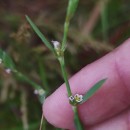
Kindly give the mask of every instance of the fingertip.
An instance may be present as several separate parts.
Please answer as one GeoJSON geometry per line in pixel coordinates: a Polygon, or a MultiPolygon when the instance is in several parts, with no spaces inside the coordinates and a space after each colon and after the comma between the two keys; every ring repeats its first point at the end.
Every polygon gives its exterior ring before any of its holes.
{"type": "MultiPolygon", "coordinates": [[[[104,78],[108,78],[107,82],[105,84],[102,89],[104,91],[100,91],[95,97],[97,98],[90,99],[91,101],[84,104],[80,110],[81,117],[84,122],[84,124],[93,124],[103,120],[110,117],[126,108],[127,108],[130,97],[126,95],[128,95],[128,93],[124,87],[124,84],[123,84],[115,66],[115,57],[117,57],[117,61],[119,70],[123,77],[129,81],[124,80],[126,85],[130,85],[130,69],[128,69],[130,65],[129,55],[130,45],[130,39],[126,40],[124,44],[119,47],[115,50],[99,60],[81,70],[81,71],[71,78],[70,83],[70,84],[73,94],[77,93],[82,94],[90,89],[91,86],[98,81],[104,78]],[[125,104],[122,103],[122,100],[125,100],[125,104]],[[111,98],[114,100],[109,100],[111,95],[111,98]],[[104,108],[105,105],[105,110],[104,108]],[[108,113],[110,112],[111,114],[108,113]]],[[[73,120],[73,113],[70,105],[68,101],[65,85],[62,85],[61,87],[54,92],[51,96],[46,99],[43,105],[43,111],[44,115],[48,122],[57,127],[68,129],[74,127],[73,120]]]]}
{"type": "Polygon", "coordinates": [[[129,88],[130,82],[130,68],[129,70],[130,66],[130,38],[124,42],[121,46],[116,49],[115,48],[114,54],[115,52],[115,61],[117,70],[120,77],[123,81],[125,86],[128,88],[128,89],[130,93],[130,86],[129,88]]]}
{"type": "Polygon", "coordinates": [[[69,129],[74,127],[73,124],[73,113],[70,105],[67,98],[66,92],[63,93],[62,91],[66,91],[64,87],[61,87],[64,89],[59,89],[55,91],[60,91],[54,93],[46,99],[43,105],[43,112],[44,116],[48,122],[52,124],[54,126],[60,128],[69,129]],[[64,113],[65,112],[67,113],[64,113]]]}

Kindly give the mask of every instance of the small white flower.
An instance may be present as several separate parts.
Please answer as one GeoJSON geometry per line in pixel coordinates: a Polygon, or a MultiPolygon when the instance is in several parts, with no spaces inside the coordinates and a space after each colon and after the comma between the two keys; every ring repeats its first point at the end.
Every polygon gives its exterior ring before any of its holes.
{"type": "Polygon", "coordinates": [[[34,90],[34,94],[38,95],[36,94],[38,94],[38,90],[34,90]]]}
{"type": "Polygon", "coordinates": [[[72,96],[70,96],[69,99],[72,103],[74,101],[74,97],[72,96]]]}
{"type": "Polygon", "coordinates": [[[42,95],[46,92],[42,89],[38,89],[40,90],[35,89],[37,90],[34,90],[34,94],[38,95],[42,95]]]}
{"type": "Polygon", "coordinates": [[[83,101],[83,95],[75,94],[74,99],[75,101],[79,103],[83,101]]]}
{"type": "Polygon", "coordinates": [[[2,59],[0,57],[0,65],[2,63],[2,59]]]}
{"type": "Polygon", "coordinates": [[[7,68],[9,69],[5,69],[6,73],[10,74],[11,73],[11,69],[7,68]]]}
{"type": "Polygon", "coordinates": [[[42,95],[46,92],[42,89],[39,89],[38,91],[39,95],[42,95]]]}
{"type": "Polygon", "coordinates": [[[60,49],[60,43],[57,41],[52,41],[53,44],[55,49],[60,49]]]}

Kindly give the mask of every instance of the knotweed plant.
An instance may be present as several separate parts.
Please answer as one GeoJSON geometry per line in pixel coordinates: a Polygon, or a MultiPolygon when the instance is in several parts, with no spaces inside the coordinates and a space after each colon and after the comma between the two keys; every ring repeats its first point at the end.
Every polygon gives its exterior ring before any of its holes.
{"type": "MultiPolygon", "coordinates": [[[[72,18],[75,12],[78,5],[79,0],[69,0],[66,17],[65,20],[64,27],[63,40],[61,41],[48,41],[38,28],[26,14],[26,17],[27,21],[28,21],[32,28],[43,42],[48,49],[54,54],[56,58],[59,62],[62,74],[63,77],[66,85],[66,89],[68,94],[68,100],[71,106],[74,113],[74,119],[75,129],[78,130],[84,130],[83,126],[78,113],[78,105],[79,105],[87,101],[103,84],[106,80],[106,78],[102,79],[95,84],[95,85],[91,87],[91,89],[87,91],[84,95],[82,95],[79,93],[73,95],[73,92],[71,90],[66,71],[65,61],[65,57],[64,55],[66,48],[68,31],[69,29],[70,21],[72,18]]],[[[4,51],[0,50],[0,64],[3,64],[4,68],[7,73],[11,73],[11,72],[20,77],[24,80],[31,84],[34,88],[35,90],[34,92],[39,96],[39,100],[43,103],[46,95],[44,90],[43,90],[41,86],[34,82],[18,71],[17,71],[15,66],[12,60],[11,59],[4,51]]]]}
{"type": "Polygon", "coordinates": [[[70,85],[68,81],[67,75],[65,67],[65,60],[64,53],[66,49],[67,39],[68,32],[69,28],[70,21],[72,18],[76,10],[79,0],[69,0],[67,11],[67,13],[64,25],[64,29],[63,40],[61,42],[57,41],[52,41],[53,45],[52,47],[52,45],[45,37],[40,31],[37,27],[28,16],[26,16],[27,20],[30,24],[33,29],[36,33],[41,39],[46,46],[52,51],[58,60],[59,61],[62,73],[66,86],[66,87],[68,94],[68,99],[72,107],[74,114],[74,121],[76,130],[83,130],[83,127],[78,114],[78,108],[77,106],[87,101],[102,85],[106,80],[106,78],[101,80],[98,82],[85,94],[84,95],[78,94],[73,95],[70,85]]]}

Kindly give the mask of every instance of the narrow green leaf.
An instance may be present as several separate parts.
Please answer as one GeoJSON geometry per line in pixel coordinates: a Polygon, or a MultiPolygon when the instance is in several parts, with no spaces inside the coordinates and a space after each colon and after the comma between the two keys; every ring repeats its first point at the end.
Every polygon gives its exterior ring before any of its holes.
{"type": "Polygon", "coordinates": [[[107,79],[103,79],[99,81],[91,88],[90,89],[83,97],[83,102],[82,100],[81,104],[87,101],[90,97],[94,95],[94,94],[104,83],[107,79]]]}
{"type": "Polygon", "coordinates": [[[69,0],[69,2],[67,10],[66,22],[69,21],[70,21],[70,20],[73,16],[75,12],[78,5],[79,0],[69,0]]]}
{"type": "Polygon", "coordinates": [[[9,55],[5,52],[0,49],[0,57],[1,61],[5,68],[10,69],[11,69],[12,72],[18,77],[22,80],[28,82],[33,88],[39,92],[38,94],[39,100],[42,104],[43,103],[46,95],[45,91],[43,90],[41,86],[37,84],[21,73],[16,70],[15,65],[13,61],[9,55]]]}
{"type": "Polygon", "coordinates": [[[50,43],[41,32],[38,28],[26,14],[26,18],[29,23],[33,29],[39,37],[49,49],[53,52],[54,52],[54,50],[51,44],[50,43]]]}
{"type": "Polygon", "coordinates": [[[21,73],[17,71],[13,72],[15,73],[17,77],[21,79],[23,81],[25,81],[33,87],[37,92],[38,98],[41,103],[43,103],[45,99],[46,95],[46,93],[41,86],[34,82],[26,76],[21,73]]]}
{"type": "Polygon", "coordinates": [[[0,49],[0,59],[1,59],[3,64],[5,68],[11,69],[12,71],[15,70],[15,66],[13,61],[9,55],[5,52],[0,49]]]}
{"type": "Polygon", "coordinates": [[[69,0],[67,11],[66,17],[64,25],[64,30],[62,44],[62,50],[65,51],[67,41],[67,37],[69,29],[69,25],[70,21],[72,18],[75,12],[78,5],[79,0],[69,0]]]}

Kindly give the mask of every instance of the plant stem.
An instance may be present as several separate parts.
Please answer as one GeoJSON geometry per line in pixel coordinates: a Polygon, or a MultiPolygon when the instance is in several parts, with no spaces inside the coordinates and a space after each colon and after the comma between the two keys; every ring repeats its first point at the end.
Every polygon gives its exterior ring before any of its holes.
{"type": "MultiPolygon", "coordinates": [[[[61,48],[60,52],[61,50],[61,55],[58,56],[60,57],[57,57],[60,63],[60,65],[62,72],[63,77],[65,82],[68,95],[68,97],[72,96],[72,94],[68,80],[68,79],[65,67],[64,52],[66,48],[67,38],[69,27],[70,21],[73,16],[78,4],[78,1],[80,0],[69,0],[68,6],[67,13],[64,25],[64,31],[62,43],[61,48]]],[[[78,113],[77,106],[74,106],[70,103],[72,106],[72,107],[74,114],[74,119],[76,130],[83,130],[83,127],[82,127],[78,113]]]]}
{"type": "Polygon", "coordinates": [[[77,130],[84,130],[81,122],[79,116],[78,111],[78,107],[77,106],[73,106],[74,117],[74,121],[76,129],[77,130]]]}
{"type": "Polygon", "coordinates": [[[68,80],[67,73],[66,74],[65,64],[64,57],[58,59],[60,63],[60,68],[61,66],[62,74],[66,85],[67,93],[68,91],[68,96],[69,98],[72,94],[68,80]]]}
{"type": "MultiPolygon", "coordinates": [[[[42,112],[41,123],[40,121],[40,126],[39,130],[42,130],[43,123],[43,119],[45,122],[44,117],[42,112]]],[[[44,126],[45,128],[45,123],[44,126]]],[[[44,130],[45,130],[45,129],[44,128],[44,130]]]]}
{"type": "MultiPolygon", "coordinates": [[[[67,74],[65,69],[65,65],[64,56],[59,58],[58,59],[60,63],[60,65],[62,72],[62,73],[66,86],[67,91],[68,93],[68,97],[72,96],[72,94],[68,80],[67,74]]],[[[72,106],[72,107],[74,114],[74,119],[76,130],[83,130],[83,128],[78,114],[78,110],[77,106],[72,106]]]]}
{"type": "Polygon", "coordinates": [[[41,82],[42,80],[42,85],[43,85],[46,91],[47,92],[51,91],[50,90],[48,86],[50,86],[48,84],[46,74],[47,76],[43,63],[42,65],[41,60],[39,60],[39,70],[41,71],[39,71],[41,79],[42,79],[41,82]]]}
{"type": "Polygon", "coordinates": [[[37,89],[42,89],[42,87],[36,83],[34,82],[26,76],[20,72],[16,71],[12,71],[15,73],[13,74],[17,74],[15,75],[21,79],[21,80],[25,81],[31,85],[32,85],[33,88],[39,90],[37,89]]]}
{"type": "Polygon", "coordinates": [[[65,49],[67,38],[69,25],[69,21],[66,20],[64,24],[64,31],[62,44],[62,50],[66,50],[65,49]]]}

